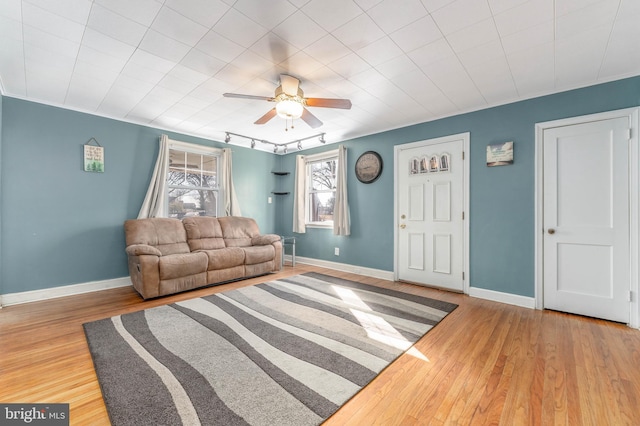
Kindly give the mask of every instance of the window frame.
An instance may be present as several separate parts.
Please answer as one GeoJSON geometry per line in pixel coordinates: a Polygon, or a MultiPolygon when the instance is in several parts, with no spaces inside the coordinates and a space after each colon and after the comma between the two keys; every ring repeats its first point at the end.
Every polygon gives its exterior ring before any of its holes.
{"type": "MultiPolygon", "coordinates": [[[[172,189],[199,190],[211,191],[215,193],[216,201],[216,206],[215,217],[220,217],[224,211],[223,205],[224,193],[224,189],[222,185],[222,171],[223,151],[222,149],[184,142],[171,140],[169,143],[169,152],[167,156],[167,160],[166,168],[167,172],[166,185],[166,208],[167,216],[171,217],[169,202],[170,204],[169,194],[172,189]],[[215,169],[216,182],[216,186],[196,186],[174,185],[169,183],[169,177],[170,163],[169,165],[170,154],[172,150],[190,154],[202,155],[216,157],[216,165],[215,169]]],[[[189,170],[186,166],[184,170],[189,170]]]]}
{"type": "MultiPolygon", "coordinates": [[[[310,202],[311,194],[321,192],[325,193],[332,192],[334,193],[334,199],[337,191],[338,162],[338,149],[332,150],[317,154],[305,156],[305,197],[304,201],[305,209],[305,227],[329,229],[333,229],[333,220],[329,221],[311,221],[311,215],[310,202]],[[334,160],[336,164],[335,177],[335,182],[336,186],[331,190],[313,191],[312,188],[313,181],[311,172],[312,168],[312,164],[329,160],[334,160]]],[[[335,213],[335,206],[334,208],[334,215],[335,213]]]]}

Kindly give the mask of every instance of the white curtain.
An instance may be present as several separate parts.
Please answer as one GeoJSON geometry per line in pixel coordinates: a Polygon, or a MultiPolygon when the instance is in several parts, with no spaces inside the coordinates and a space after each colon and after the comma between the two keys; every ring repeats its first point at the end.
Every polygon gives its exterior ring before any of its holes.
{"type": "Polygon", "coordinates": [[[341,145],[338,150],[338,163],[337,165],[338,173],[336,185],[336,195],[334,209],[333,231],[334,235],[341,235],[346,236],[350,235],[350,215],[348,202],[347,179],[347,152],[345,147],[341,145]]]}
{"type": "Polygon", "coordinates": [[[138,215],[139,219],[143,218],[158,217],[167,217],[166,189],[168,168],[169,146],[169,139],[167,135],[162,135],[160,139],[160,147],[152,178],[146,195],[138,215]]]}
{"type": "Polygon", "coordinates": [[[297,155],[296,160],[295,179],[293,217],[293,232],[298,233],[306,233],[305,220],[305,209],[306,187],[306,172],[305,157],[302,155],[297,155]]]}
{"type": "Polygon", "coordinates": [[[232,170],[232,152],[230,148],[223,149],[222,162],[222,186],[224,197],[224,214],[227,216],[242,216],[233,183],[232,170]]]}

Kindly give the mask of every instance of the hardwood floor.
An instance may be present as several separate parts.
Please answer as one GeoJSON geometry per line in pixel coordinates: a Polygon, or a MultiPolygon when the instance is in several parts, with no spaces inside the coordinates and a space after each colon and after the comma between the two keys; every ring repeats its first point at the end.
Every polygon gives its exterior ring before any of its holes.
{"type": "Polygon", "coordinates": [[[405,353],[327,421],[325,425],[438,425],[461,424],[545,425],[549,424],[588,425],[640,425],[640,331],[619,324],[549,311],[536,311],[407,284],[397,283],[299,264],[296,268],[287,267],[278,274],[200,290],[151,301],[144,301],[130,288],[121,288],[34,303],[6,307],[0,310],[0,403],[70,403],[72,425],[108,425],[109,421],[82,328],[83,323],[107,317],[266,281],[279,277],[314,271],[456,303],[460,306],[415,345],[426,360],[405,353]]]}

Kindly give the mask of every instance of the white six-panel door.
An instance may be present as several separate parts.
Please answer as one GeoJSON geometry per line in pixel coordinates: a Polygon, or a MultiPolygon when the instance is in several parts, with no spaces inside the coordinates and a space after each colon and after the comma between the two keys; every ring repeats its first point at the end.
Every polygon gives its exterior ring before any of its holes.
{"type": "Polygon", "coordinates": [[[544,307],[551,309],[628,323],[630,312],[630,272],[629,183],[629,120],[625,117],[545,129],[543,137],[543,253],[544,307]]]}
{"type": "Polygon", "coordinates": [[[462,216],[464,207],[464,179],[463,154],[464,140],[459,137],[450,137],[420,144],[410,144],[406,147],[401,146],[396,149],[397,180],[396,185],[396,206],[397,232],[396,265],[397,279],[411,282],[459,291],[464,291],[463,271],[464,267],[464,225],[462,216]]]}

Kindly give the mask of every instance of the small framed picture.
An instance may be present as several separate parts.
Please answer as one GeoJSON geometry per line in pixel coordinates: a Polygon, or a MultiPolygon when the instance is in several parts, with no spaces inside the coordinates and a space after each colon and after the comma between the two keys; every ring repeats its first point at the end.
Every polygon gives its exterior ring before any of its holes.
{"type": "Polygon", "coordinates": [[[513,151],[513,141],[505,142],[505,143],[489,145],[487,147],[487,167],[501,166],[513,164],[514,160],[513,151]]]}
{"type": "Polygon", "coordinates": [[[91,172],[97,172],[101,173],[104,172],[104,149],[102,146],[98,146],[86,144],[84,147],[84,171],[91,172]]]}

